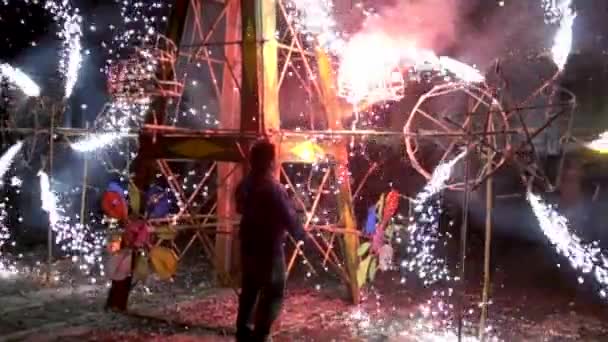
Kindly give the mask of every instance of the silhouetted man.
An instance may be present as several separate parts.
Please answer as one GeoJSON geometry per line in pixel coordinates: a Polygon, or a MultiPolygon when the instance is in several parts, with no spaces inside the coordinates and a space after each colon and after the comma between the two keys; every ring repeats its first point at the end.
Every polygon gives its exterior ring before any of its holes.
{"type": "Polygon", "coordinates": [[[303,241],[305,234],[286,191],[275,177],[275,146],[266,140],[255,143],[250,152],[250,172],[239,186],[236,193],[237,211],[242,215],[240,229],[242,268],[242,283],[237,320],[237,341],[264,341],[269,337],[272,324],[280,313],[284,295],[285,277],[284,245],[287,231],[298,241],[303,241]],[[254,330],[249,329],[249,324],[253,318],[254,330]]]}

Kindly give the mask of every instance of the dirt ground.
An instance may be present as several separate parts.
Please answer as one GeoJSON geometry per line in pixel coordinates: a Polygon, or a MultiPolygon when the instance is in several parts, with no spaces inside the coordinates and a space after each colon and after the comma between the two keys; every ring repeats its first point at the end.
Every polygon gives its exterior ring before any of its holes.
{"type": "MultiPolygon", "coordinates": [[[[233,341],[233,324],[236,312],[236,293],[231,289],[219,289],[212,286],[210,268],[202,261],[193,261],[192,265],[182,268],[173,283],[151,281],[144,286],[138,284],[131,301],[131,314],[125,315],[104,312],[102,308],[107,289],[103,284],[89,285],[85,279],[65,276],[52,286],[40,284],[37,277],[24,275],[0,280],[0,341],[233,341]]],[[[419,308],[444,288],[439,285],[430,289],[412,284],[400,284],[398,273],[384,273],[378,280],[374,289],[367,291],[364,302],[357,306],[349,305],[344,287],[329,277],[295,278],[291,280],[283,314],[274,331],[274,341],[457,341],[452,327],[455,317],[425,317],[419,308]]],[[[489,323],[494,340],[513,341],[605,341],[608,334],[607,305],[592,295],[573,292],[555,284],[560,282],[557,274],[528,268],[525,273],[535,275],[526,279],[521,277],[511,280],[507,276],[532,256],[520,255],[521,260],[514,258],[493,275],[495,280],[491,291],[492,303],[489,308],[489,323]]],[[[480,290],[479,279],[473,270],[463,302],[466,320],[465,331],[468,335],[475,334],[479,312],[480,290]]],[[[457,305],[457,295],[445,299],[449,303],[457,305]]]]}

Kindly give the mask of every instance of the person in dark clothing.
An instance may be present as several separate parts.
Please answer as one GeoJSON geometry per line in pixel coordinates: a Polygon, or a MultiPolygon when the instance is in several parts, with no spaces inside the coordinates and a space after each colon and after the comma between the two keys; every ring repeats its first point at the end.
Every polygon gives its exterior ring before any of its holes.
{"type": "Polygon", "coordinates": [[[275,167],[275,148],[273,144],[265,140],[255,144],[250,151],[250,172],[239,185],[236,192],[237,211],[242,215],[240,227],[242,282],[237,319],[237,341],[264,341],[269,337],[272,324],[279,317],[284,295],[286,270],[284,256],[284,245],[287,231],[301,244],[306,235],[286,191],[274,175],[275,167]],[[254,330],[248,326],[253,319],[254,330]]]}

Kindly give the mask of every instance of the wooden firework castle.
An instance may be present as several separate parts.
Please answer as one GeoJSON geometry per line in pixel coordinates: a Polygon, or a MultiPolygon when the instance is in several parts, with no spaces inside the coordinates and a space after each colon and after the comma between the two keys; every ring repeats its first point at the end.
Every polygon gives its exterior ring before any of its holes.
{"type": "MultiPolygon", "coordinates": [[[[248,148],[255,139],[266,136],[278,145],[282,179],[295,193],[294,200],[307,211],[305,226],[324,263],[330,265],[347,285],[353,302],[359,302],[359,241],[361,236],[354,213],[354,199],[367,180],[369,172],[355,184],[349,172],[349,144],[356,137],[373,136],[379,140],[405,143],[407,158],[416,172],[428,180],[432,172],[420,163],[424,139],[441,148],[443,161],[465,145],[473,152],[467,159],[476,159],[463,182],[448,184],[450,189],[467,193],[488,180],[505,165],[515,166],[525,183],[530,178],[551,186],[538,163],[534,140],[559,119],[571,117],[575,102],[574,96],[567,92],[558,109],[549,113],[553,99],[562,91],[554,82],[558,74],[520,101],[508,99],[507,88],[498,81],[479,84],[448,82],[425,91],[408,114],[402,132],[382,131],[344,130],[343,119],[364,108],[353,108],[338,97],[331,58],[302,35],[290,19],[290,3],[285,0],[227,1],[177,0],[173,6],[165,43],[156,45],[159,71],[153,91],[154,99],[139,138],[139,153],[132,167],[136,189],[144,190],[155,181],[155,176],[159,171],[179,203],[179,212],[169,218],[153,220],[161,237],[182,256],[199,241],[207,257],[213,260],[218,280],[227,286],[235,280],[237,235],[236,215],[232,196],[245,168],[248,148]],[[201,101],[206,96],[211,110],[217,112],[218,127],[201,126],[190,122],[180,123],[177,117],[185,100],[201,101]],[[286,171],[297,164],[322,165],[320,181],[311,192],[312,198],[305,200],[299,194],[293,172],[286,171]],[[334,196],[335,218],[319,225],[314,219],[321,208],[321,197],[334,196]],[[204,167],[199,162],[205,160],[204,171],[191,187],[175,170],[204,167]],[[288,129],[288,122],[297,110],[309,115],[305,129],[288,129]],[[524,114],[536,100],[547,115],[531,124],[524,114]],[[193,88],[189,76],[198,73],[206,89],[193,88]],[[189,237],[186,246],[178,247],[174,239],[178,232],[189,237]],[[216,193],[207,196],[203,206],[197,203],[201,193],[208,193],[212,183],[216,193]],[[293,101],[301,96],[307,101],[293,101]]],[[[297,259],[311,257],[294,248],[288,259],[290,271],[297,259]]],[[[384,85],[402,98],[403,81],[384,85]]],[[[310,262],[304,262],[312,273],[316,271],[310,262]]],[[[468,196],[464,196],[464,209],[468,207],[468,196]]],[[[497,65],[496,77],[502,78],[497,65]]],[[[491,218],[486,221],[490,233],[491,218]]],[[[370,171],[377,167],[370,161],[370,171]]],[[[495,195],[489,189],[488,199],[495,195]]]]}
{"type": "MultiPolygon", "coordinates": [[[[359,302],[359,289],[356,278],[358,262],[357,252],[359,239],[353,212],[351,186],[348,171],[347,138],[338,136],[316,141],[311,140],[317,133],[282,129],[279,96],[287,74],[297,73],[301,79],[318,79],[301,85],[317,97],[329,129],[337,132],[341,131],[340,115],[328,58],[320,51],[315,54],[306,49],[303,40],[288,20],[287,6],[283,0],[266,0],[250,1],[228,0],[222,3],[193,0],[178,0],[173,5],[167,36],[178,48],[173,52],[178,65],[190,64],[207,69],[211,89],[217,103],[219,127],[215,129],[199,129],[177,126],[169,123],[167,112],[176,98],[171,94],[162,93],[155,98],[139,139],[139,152],[132,169],[135,173],[134,183],[138,189],[146,189],[152,182],[157,169],[161,172],[175,195],[180,206],[179,213],[170,219],[171,224],[164,227],[175,233],[182,230],[192,232],[188,243],[182,250],[169,240],[182,256],[196,241],[201,243],[206,255],[213,259],[218,281],[228,285],[233,279],[235,264],[236,215],[233,200],[233,193],[244,171],[248,148],[253,141],[266,136],[278,145],[282,173],[288,184],[293,185],[285,168],[286,164],[311,163],[317,159],[330,159],[321,188],[330,176],[337,180],[337,200],[340,220],[335,224],[313,229],[312,216],[317,209],[322,190],[317,191],[316,197],[306,209],[308,213],[305,225],[325,263],[333,265],[341,277],[347,284],[353,301],[359,302]],[[209,170],[190,194],[186,195],[172,168],[177,164],[197,160],[212,160],[209,170]],[[215,204],[206,207],[207,213],[194,209],[193,204],[197,195],[212,182],[213,170],[217,178],[215,204]],[[277,22],[281,23],[280,37],[276,38],[277,22]],[[296,63],[301,66],[302,71],[295,68],[296,63]]],[[[174,78],[176,74],[173,64],[160,62],[160,82],[183,81],[174,78]]],[[[307,257],[296,248],[288,259],[290,270],[298,257],[307,257]]],[[[296,201],[305,206],[304,202],[296,195],[296,201]]],[[[156,220],[160,225],[170,220],[156,220]]],[[[171,241],[176,234],[169,234],[171,241]]]]}

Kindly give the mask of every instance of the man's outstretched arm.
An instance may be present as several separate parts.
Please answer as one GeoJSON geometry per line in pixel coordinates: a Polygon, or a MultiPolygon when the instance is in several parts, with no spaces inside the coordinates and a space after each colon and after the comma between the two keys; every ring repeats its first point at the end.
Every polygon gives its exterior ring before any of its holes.
{"type": "Polygon", "coordinates": [[[280,220],[286,227],[288,231],[296,241],[304,241],[306,238],[306,233],[301,222],[300,221],[297,216],[296,211],[284,188],[280,184],[276,184],[274,191],[273,198],[275,203],[274,207],[278,210],[276,214],[280,220]]]}
{"type": "Polygon", "coordinates": [[[244,211],[245,205],[246,191],[247,191],[245,182],[244,178],[238,185],[234,194],[234,198],[236,206],[236,213],[242,215],[244,211]]]}

